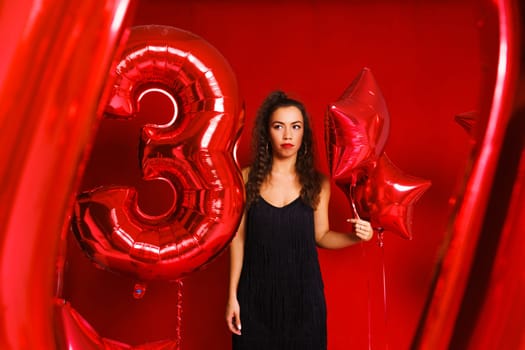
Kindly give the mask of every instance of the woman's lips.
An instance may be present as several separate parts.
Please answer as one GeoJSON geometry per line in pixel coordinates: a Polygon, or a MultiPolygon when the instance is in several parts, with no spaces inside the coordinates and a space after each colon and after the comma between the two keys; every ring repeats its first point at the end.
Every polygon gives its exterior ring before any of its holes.
{"type": "Polygon", "coordinates": [[[286,144],[281,144],[281,147],[284,148],[291,148],[295,145],[288,143],[284,143],[286,144]]]}

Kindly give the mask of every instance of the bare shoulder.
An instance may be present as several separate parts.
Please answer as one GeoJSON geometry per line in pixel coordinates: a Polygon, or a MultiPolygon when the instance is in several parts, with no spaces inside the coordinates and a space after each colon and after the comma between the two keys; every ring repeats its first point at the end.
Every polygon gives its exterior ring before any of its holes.
{"type": "Polygon", "coordinates": [[[330,178],[325,175],[321,173],[320,172],[321,184],[320,192],[319,196],[321,204],[327,204],[329,200],[331,192],[331,187],[330,178]]]}
{"type": "Polygon", "coordinates": [[[330,178],[325,175],[326,174],[320,173],[321,183],[321,191],[326,191],[326,190],[330,191],[330,178]]]}

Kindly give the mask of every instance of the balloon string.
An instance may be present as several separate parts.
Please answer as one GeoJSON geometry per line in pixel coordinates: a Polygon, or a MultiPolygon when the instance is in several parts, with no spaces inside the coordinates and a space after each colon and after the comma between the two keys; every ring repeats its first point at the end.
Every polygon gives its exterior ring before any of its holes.
{"type": "Polygon", "coordinates": [[[385,337],[385,349],[388,349],[388,333],[387,318],[388,320],[387,313],[387,303],[386,280],[386,268],[385,263],[384,242],[383,238],[384,230],[382,227],[378,229],[378,243],[381,250],[381,254],[382,276],[383,302],[383,310],[385,333],[384,331],[385,337]]]}
{"type": "Polygon", "coordinates": [[[176,338],[176,342],[177,346],[176,349],[181,350],[181,346],[182,338],[181,334],[182,320],[182,314],[183,304],[182,306],[183,298],[183,283],[181,279],[180,279],[176,281],[177,285],[177,317],[176,338]]]}
{"type": "Polygon", "coordinates": [[[363,260],[367,267],[367,288],[368,300],[367,307],[368,325],[367,323],[368,331],[368,349],[371,350],[372,348],[372,344],[371,323],[371,313],[372,315],[371,306],[371,292],[370,273],[370,269],[366,260],[366,251],[365,246],[362,242],[361,244],[362,256],[363,260]]]}
{"type": "Polygon", "coordinates": [[[360,217],[357,210],[354,199],[354,194],[356,187],[356,185],[354,181],[350,187],[349,192],[350,202],[353,210],[354,216],[358,219],[360,219],[360,217]]]}
{"type": "MultiPolygon", "coordinates": [[[[368,344],[368,349],[371,350],[372,348],[372,342],[371,321],[371,316],[372,312],[371,307],[371,291],[370,274],[371,274],[369,265],[366,260],[366,252],[365,245],[361,242],[362,256],[363,260],[367,267],[367,291],[368,297],[367,310],[368,344]]],[[[356,187],[356,180],[354,177],[349,189],[349,195],[350,201],[353,211],[355,218],[360,219],[360,217],[356,207],[354,197],[356,187]]]]}

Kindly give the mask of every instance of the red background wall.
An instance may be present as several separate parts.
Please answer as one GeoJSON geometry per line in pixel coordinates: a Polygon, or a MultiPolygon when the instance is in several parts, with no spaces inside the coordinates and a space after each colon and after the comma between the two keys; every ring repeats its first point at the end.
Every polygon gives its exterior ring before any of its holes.
{"type": "MultiPolygon", "coordinates": [[[[463,176],[470,149],[468,133],[453,121],[456,114],[479,109],[484,58],[480,48],[480,30],[484,14],[475,1],[319,1],[185,1],[150,0],[139,1],[134,25],[151,24],[170,25],[196,33],[217,48],[230,63],[237,77],[246,108],[246,122],[237,156],[242,166],[249,163],[249,138],[256,109],[266,94],[275,89],[282,89],[304,101],[312,116],[317,142],[319,166],[327,174],[323,124],[326,105],[334,102],[364,66],[371,69],[383,93],[391,115],[391,130],[385,151],[396,165],[408,174],[431,180],[433,185],[416,204],[413,216],[413,240],[409,241],[393,235],[386,235],[383,250],[375,241],[337,251],[319,250],[328,308],[329,350],[366,349],[370,341],[375,348],[405,349],[409,347],[428,291],[434,265],[451,213],[451,201],[463,176]],[[382,268],[386,271],[386,306],[383,297],[382,268]]],[[[175,337],[177,326],[182,329],[182,349],[230,349],[230,336],[223,319],[228,279],[228,256],[227,251],[205,268],[183,279],[183,317],[179,325],[176,317],[177,285],[170,282],[149,283],[145,297],[139,301],[132,298],[132,288],[135,281],[96,268],[83,254],[70,234],[63,284],[65,297],[102,336],[135,345],[175,337]]],[[[162,188],[142,182],[137,160],[138,132],[144,122],[161,121],[169,115],[165,101],[153,96],[148,99],[140,117],[130,122],[106,120],[101,123],[80,190],[113,184],[138,186],[144,211],[160,211],[169,200],[162,188]]],[[[345,220],[351,214],[348,202],[341,192],[333,185],[330,218],[333,229],[342,231],[349,230],[345,220]]]]}

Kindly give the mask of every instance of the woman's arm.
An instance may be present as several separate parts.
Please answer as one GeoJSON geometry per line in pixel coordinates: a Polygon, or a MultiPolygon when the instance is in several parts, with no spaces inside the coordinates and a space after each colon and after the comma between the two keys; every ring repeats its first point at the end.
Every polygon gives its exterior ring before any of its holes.
{"type": "Polygon", "coordinates": [[[240,335],[241,333],[240,307],[237,298],[237,290],[243,263],[245,234],[245,215],[243,215],[239,228],[230,245],[230,270],[229,293],[226,310],[226,322],[231,332],[240,335]]]}
{"type": "Polygon", "coordinates": [[[317,245],[323,248],[336,249],[343,248],[352,245],[361,241],[369,241],[373,235],[373,229],[368,221],[360,219],[353,219],[349,220],[354,224],[354,232],[350,233],[342,233],[330,230],[329,223],[328,209],[330,197],[330,183],[327,178],[323,178],[320,196],[318,205],[314,213],[315,231],[315,237],[317,245]]]}
{"type": "MultiPolygon", "coordinates": [[[[243,263],[244,253],[245,231],[245,214],[244,212],[239,227],[235,236],[230,244],[230,268],[229,293],[226,310],[226,316],[225,314],[227,325],[231,332],[240,335],[241,333],[240,308],[237,298],[237,290],[243,263]]],[[[246,182],[249,170],[250,169],[243,169],[243,174],[244,182],[246,182]]]]}

